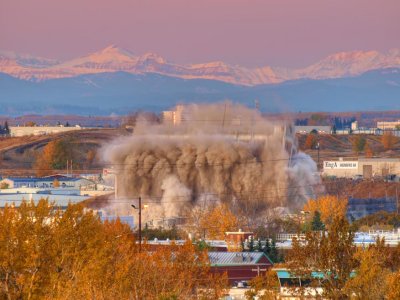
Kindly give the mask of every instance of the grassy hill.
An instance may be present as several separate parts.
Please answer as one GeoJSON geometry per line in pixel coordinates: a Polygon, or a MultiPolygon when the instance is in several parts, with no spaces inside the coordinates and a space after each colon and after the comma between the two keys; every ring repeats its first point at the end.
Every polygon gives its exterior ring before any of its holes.
{"type": "MultiPolygon", "coordinates": [[[[49,142],[54,140],[63,139],[73,144],[74,154],[74,161],[79,169],[75,172],[90,172],[96,170],[101,170],[103,166],[101,165],[99,155],[96,155],[94,162],[90,165],[86,163],[87,157],[87,153],[91,150],[97,153],[100,148],[105,144],[120,136],[128,134],[125,130],[119,129],[90,129],[86,130],[74,131],[49,135],[33,136],[18,137],[0,138],[0,165],[1,171],[0,175],[5,176],[21,176],[34,175],[35,171],[33,169],[34,163],[37,157],[42,155],[42,150],[49,142]]],[[[66,170],[60,170],[62,173],[66,170]]]]}

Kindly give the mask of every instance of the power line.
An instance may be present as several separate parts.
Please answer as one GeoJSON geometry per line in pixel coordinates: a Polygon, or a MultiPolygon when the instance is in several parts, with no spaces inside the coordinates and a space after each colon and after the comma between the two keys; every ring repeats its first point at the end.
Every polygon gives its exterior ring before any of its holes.
{"type": "MultiPolygon", "coordinates": [[[[159,161],[168,159],[166,157],[159,157],[156,162],[152,163],[146,163],[142,161],[138,161],[133,163],[121,162],[123,163],[103,162],[98,167],[111,166],[109,167],[118,166],[120,167],[125,166],[133,166],[142,168],[153,165],[152,170],[155,164],[158,168],[171,167],[193,166],[196,167],[205,167],[226,166],[227,164],[223,162],[219,163],[200,163],[192,162],[188,163],[182,162],[175,163],[171,162],[164,162],[164,165],[160,165],[159,161]]],[[[233,167],[236,165],[259,164],[264,164],[269,162],[273,162],[286,161],[293,162],[307,160],[313,160],[311,156],[303,157],[298,157],[294,156],[290,157],[273,159],[268,159],[260,160],[253,156],[247,161],[226,161],[233,167]]],[[[65,169],[41,168],[34,168],[34,170],[53,171],[61,171],[65,169]]],[[[35,161],[31,161],[27,162],[19,162],[19,164],[31,165],[35,163],[35,161]]],[[[87,161],[74,160],[75,163],[80,164],[87,164],[87,161]]],[[[76,171],[90,171],[90,169],[73,169],[76,171]]],[[[126,168],[117,169],[113,168],[114,171],[125,171],[126,168]]],[[[320,158],[332,158],[332,156],[320,156],[320,158]]]]}

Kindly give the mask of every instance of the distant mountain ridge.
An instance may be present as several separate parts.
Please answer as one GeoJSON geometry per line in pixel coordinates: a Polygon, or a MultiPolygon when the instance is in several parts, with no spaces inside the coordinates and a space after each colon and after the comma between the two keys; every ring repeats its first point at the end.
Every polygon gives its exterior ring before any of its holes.
{"type": "Polygon", "coordinates": [[[229,65],[221,61],[200,64],[182,65],[172,63],[154,53],[148,53],[138,56],[128,51],[112,45],[104,49],[88,55],[62,62],[56,60],[16,54],[11,52],[0,51],[0,72],[21,79],[33,81],[40,81],[61,78],[66,78],[89,74],[110,73],[123,71],[132,74],[145,74],[152,73],[184,79],[201,79],[216,80],[237,85],[252,86],[266,84],[275,84],[290,80],[303,79],[325,79],[346,77],[359,75],[368,71],[387,68],[395,68],[400,67],[400,49],[394,49],[385,54],[375,51],[362,51],[342,52],[331,55],[307,67],[299,69],[292,69],[266,66],[255,68],[250,68],[234,65],[229,65]]]}
{"type": "Polygon", "coordinates": [[[63,114],[96,115],[125,114],[131,111],[145,110],[158,112],[170,108],[178,103],[207,102],[222,101],[228,99],[254,108],[254,99],[259,101],[261,111],[276,112],[343,111],[400,110],[400,68],[390,68],[370,71],[357,76],[331,79],[302,79],[287,81],[280,83],[251,86],[237,85],[216,80],[200,79],[186,79],[154,73],[134,74],[122,71],[105,73],[87,74],[72,77],[52,79],[34,82],[16,78],[0,72],[0,114],[11,116],[16,116],[24,114],[63,114]]]}

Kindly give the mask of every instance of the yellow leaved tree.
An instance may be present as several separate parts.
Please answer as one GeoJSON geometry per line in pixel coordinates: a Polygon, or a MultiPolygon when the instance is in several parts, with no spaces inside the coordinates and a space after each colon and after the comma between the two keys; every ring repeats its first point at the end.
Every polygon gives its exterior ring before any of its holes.
{"type": "Polygon", "coordinates": [[[70,205],[63,213],[46,200],[42,200],[36,205],[31,202],[22,202],[19,207],[7,206],[0,212],[0,293],[0,299],[211,299],[217,299],[222,296],[226,286],[226,277],[211,274],[207,253],[199,250],[190,243],[148,251],[146,244],[139,253],[133,233],[127,224],[116,221],[102,223],[98,216],[85,210],[82,205],[70,205]]]}
{"type": "Polygon", "coordinates": [[[326,195],[315,199],[309,199],[307,203],[304,206],[304,211],[310,212],[312,216],[317,211],[319,211],[321,215],[321,218],[324,224],[329,226],[337,216],[339,218],[344,218],[346,214],[348,200],[345,198],[341,198],[334,196],[330,195],[326,195]]]}

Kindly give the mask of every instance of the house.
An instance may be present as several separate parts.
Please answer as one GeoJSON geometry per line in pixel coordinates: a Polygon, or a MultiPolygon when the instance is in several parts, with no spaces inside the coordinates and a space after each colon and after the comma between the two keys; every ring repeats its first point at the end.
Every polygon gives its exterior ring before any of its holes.
{"type": "Polygon", "coordinates": [[[233,285],[238,282],[249,281],[257,276],[265,274],[273,265],[272,261],[268,258],[266,254],[262,252],[208,252],[211,267],[210,272],[217,274],[227,274],[229,283],[233,285]]]}

